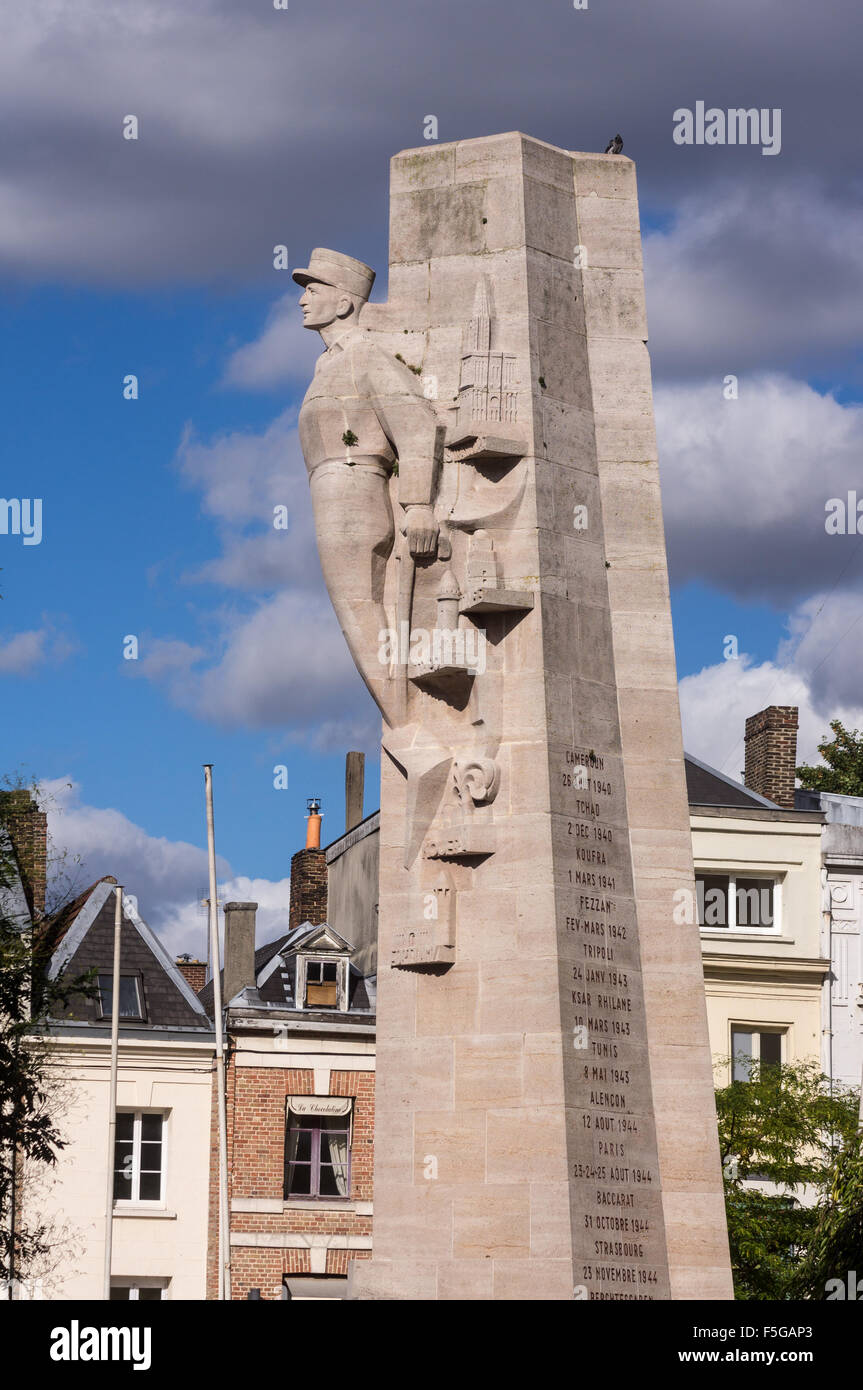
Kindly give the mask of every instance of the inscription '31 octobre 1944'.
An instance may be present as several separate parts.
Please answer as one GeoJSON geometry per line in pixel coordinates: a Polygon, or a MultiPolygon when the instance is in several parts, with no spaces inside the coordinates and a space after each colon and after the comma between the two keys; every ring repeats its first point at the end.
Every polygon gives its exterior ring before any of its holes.
{"type": "Polygon", "coordinates": [[[622,787],[618,761],[585,749],[568,749],[558,774],[567,843],[572,857],[561,892],[563,933],[569,942],[569,992],[577,1109],[570,1111],[572,1178],[579,1195],[581,1229],[576,1233],[583,1284],[575,1289],[576,1297],[604,1300],[649,1300],[668,1297],[655,1136],[650,1102],[645,1020],[625,814],[619,800],[622,787]]]}

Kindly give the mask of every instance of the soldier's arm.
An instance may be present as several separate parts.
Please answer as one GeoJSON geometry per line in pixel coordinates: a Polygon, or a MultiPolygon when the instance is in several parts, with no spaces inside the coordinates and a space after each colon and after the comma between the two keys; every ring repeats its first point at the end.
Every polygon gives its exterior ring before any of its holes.
{"type": "Polygon", "coordinates": [[[362,362],[357,362],[362,374],[362,390],[374,408],[380,424],[398,458],[398,500],[403,508],[432,505],[436,485],[438,420],[433,408],[423,395],[416,375],[377,346],[358,346],[354,350],[355,362],[362,352],[362,362]]]}

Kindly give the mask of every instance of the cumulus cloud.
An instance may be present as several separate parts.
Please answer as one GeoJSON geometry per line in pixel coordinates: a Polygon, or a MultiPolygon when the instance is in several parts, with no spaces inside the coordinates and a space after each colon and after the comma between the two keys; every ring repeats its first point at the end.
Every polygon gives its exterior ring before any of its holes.
{"type": "Polygon", "coordinates": [[[829,731],[830,720],[838,719],[848,728],[863,728],[863,661],[854,656],[849,662],[837,653],[851,640],[863,613],[859,604],[835,603],[824,597],[808,600],[789,619],[789,638],[781,643],[775,659],[757,663],[744,653],[736,660],[726,660],[681,679],[679,688],[684,745],[689,752],[737,779],[743,767],[745,718],[770,705],[795,705],[799,708],[798,763],[820,763],[817,745],[829,731]]]}
{"type": "Polygon", "coordinates": [[[857,536],[829,535],[825,528],[827,502],[858,486],[863,445],[863,406],[844,405],[804,383],[779,374],[740,378],[738,400],[724,400],[721,380],[661,386],[656,391],[656,413],[666,530],[672,580],[679,584],[695,578],[745,599],[762,598],[782,607],[791,604],[818,587],[861,585],[863,566],[854,562],[862,541],[857,536]]]}
{"type": "Polygon", "coordinates": [[[201,641],[192,643],[163,635],[142,638],[139,661],[125,664],[126,675],[158,682],[177,706],[227,728],[277,729],[285,739],[304,739],[323,750],[350,745],[373,750],[379,738],[379,718],[355,669],[324,588],[317,552],[306,471],[297,439],[295,410],[285,412],[260,433],[236,431],[203,441],[188,430],[178,450],[177,465],[184,483],[200,492],[202,511],[214,520],[220,553],[184,579],[189,583],[220,585],[230,596],[203,617],[201,641]],[[287,512],[287,530],[273,527],[275,508],[287,512]]]}
{"type": "Polygon", "coordinates": [[[25,631],[5,636],[0,635],[0,675],[27,676],[44,666],[61,664],[75,649],[75,641],[49,624],[39,629],[25,631]]]}
{"type": "Polygon", "coordinates": [[[795,668],[804,671],[813,698],[822,709],[838,706],[852,708],[863,704],[863,597],[859,592],[849,593],[836,592],[812,595],[794,610],[788,620],[789,638],[779,647],[778,658],[782,663],[792,660],[795,668]]]}
{"type": "MultiPolygon", "coordinates": [[[[367,744],[371,720],[366,697],[327,597],[286,590],[226,620],[219,636],[220,654],[205,665],[192,647],[188,649],[186,662],[159,669],[156,678],[164,680],[174,703],[225,727],[278,728],[288,736],[321,738],[322,725],[332,730],[348,724],[367,744]],[[348,719],[352,706],[356,712],[353,722],[348,719]]],[[[151,675],[145,663],[141,663],[141,675],[151,675]]]]}
{"type": "Polygon", "coordinates": [[[443,141],[520,128],[568,148],[600,149],[618,127],[641,166],[642,184],[667,205],[698,178],[731,171],[755,190],[796,170],[822,171],[851,197],[841,131],[855,129],[857,72],[851,1],[826,8],[814,26],[804,0],[763,0],[756,18],[745,0],[694,14],[688,0],[650,7],[628,0],[584,14],[564,5],[526,6],[519,0],[439,0],[433,7],[376,0],[375,6],[293,4],[285,11],[235,0],[137,0],[133,6],[112,0],[30,0],[7,9],[0,63],[0,119],[15,135],[0,152],[0,265],[51,278],[115,280],[137,288],[148,281],[272,275],[272,245],[285,242],[304,256],[313,244],[343,245],[369,261],[383,251],[387,159],[396,149],[422,145],[425,113],[437,113],[443,141]],[[751,149],[681,148],[672,142],[673,110],[703,97],[708,103],[784,106],[781,158],[767,160],[751,149]],[[139,116],[139,140],[122,139],[124,115],[139,116]]]}
{"type": "Polygon", "coordinates": [[[263,432],[232,431],[203,442],[188,428],[178,450],[177,463],[184,484],[200,492],[202,512],[215,520],[220,543],[220,554],[186,578],[200,582],[208,582],[239,590],[270,591],[283,585],[320,590],[322,583],[315,541],[307,475],[297,437],[295,408],[284,411],[263,432]]]}
{"type": "Polygon", "coordinates": [[[321,350],[320,337],[303,327],[298,305],[301,290],[297,286],[272,305],[263,329],[258,338],[234,351],[225,366],[224,381],[227,385],[257,389],[269,389],[297,380],[308,382],[314,368],[314,363],[321,350]]]}
{"type": "Polygon", "coordinates": [[[658,376],[691,378],[711,371],[719,382],[726,373],[742,374],[764,363],[808,370],[856,350],[863,311],[863,207],[856,201],[840,198],[809,177],[775,182],[755,189],[741,180],[707,185],[682,199],[670,228],[648,234],[643,245],[652,367],[658,376]]]}
{"type": "MultiPolygon", "coordinates": [[[[40,788],[48,809],[49,834],[56,851],[67,851],[67,871],[77,857],[81,859],[74,871],[77,890],[105,875],[113,875],[137,901],[139,911],[172,955],[187,952],[206,959],[207,910],[201,901],[208,896],[208,869],[206,849],[184,842],[151,835],[116,809],[90,806],[82,800],[82,786],[68,778],[46,780],[40,788]]],[[[287,929],[290,878],[274,881],[235,874],[227,860],[220,856],[217,860],[219,901],[257,901],[260,905],[257,938],[261,944],[287,929]]]]}

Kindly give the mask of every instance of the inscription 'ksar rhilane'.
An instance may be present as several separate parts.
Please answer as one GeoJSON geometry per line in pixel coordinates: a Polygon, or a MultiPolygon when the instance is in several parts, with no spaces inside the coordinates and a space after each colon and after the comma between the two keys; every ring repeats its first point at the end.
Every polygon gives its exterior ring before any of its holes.
{"type": "Polygon", "coordinates": [[[572,953],[567,1001],[574,1038],[586,1041],[583,1058],[574,1057],[579,1104],[570,1124],[571,1175],[581,1227],[574,1232],[585,1296],[597,1300],[649,1300],[666,1297],[658,1171],[647,1064],[645,1020],[634,899],[624,891],[630,880],[629,848],[620,806],[622,780],[613,757],[575,748],[567,751],[558,776],[573,862],[560,895],[559,925],[572,953]]]}

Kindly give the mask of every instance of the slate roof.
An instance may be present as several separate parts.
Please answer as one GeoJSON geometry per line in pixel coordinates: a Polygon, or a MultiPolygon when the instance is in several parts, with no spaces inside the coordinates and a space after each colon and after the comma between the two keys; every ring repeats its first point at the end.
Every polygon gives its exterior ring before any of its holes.
{"type": "MultiPolygon", "coordinates": [[[[262,1004],[296,1009],[296,952],[310,939],[324,930],[350,950],[350,944],[326,923],[314,925],[307,922],[255,951],[255,978],[258,996],[262,1004]]],[[[348,1012],[325,1011],[327,1019],[347,1020],[354,1011],[370,1012],[374,1010],[374,981],[365,979],[355,967],[350,966],[348,980],[348,1012]]],[[[213,984],[210,980],[197,996],[211,1017],[213,1008],[213,984]]],[[[320,1011],[298,1010],[306,1014],[313,1012],[317,1015],[320,1011]]],[[[224,971],[219,975],[223,983],[224,971]]]]}
{"type": "Polygon", "coordinates": [[[7,920],[22,931],[26,930],[31,924],[31,916],[23,880],[20,871],[11,838],[7,830],[0,825],[0,909],[7,920]]]}
{"type": "Polygon", "coordinates": [[[684,754],[688,799],[690,806],[701,805],[782,810],[778,805],[689,754],[684,754]]]}
{"type": "MultiPolygon", "coordinates": [[[[124,902],[123,921],[121,931],[121,973],[134,973],[140,978],[144,1012],[143,1020],[121,1020],[120,1029],[173,1028],[211,1030],[210,1022],[193,992],[159,940],[128,902],[124,902]]],[[[115,906],[114,879],[104,878],[88,888],[54,920],[61,928],[60,938],[55,944],[47,973],[53,978],[68,975],[75,977],[95,968],[98,973],[110,973],[112,968],[115,906]]],[[[55,1023],[69,1020],[107,1026],[96,1000],[79,996],[70,1002],[68,1009],[55,1017],[55,1023]]]]}

